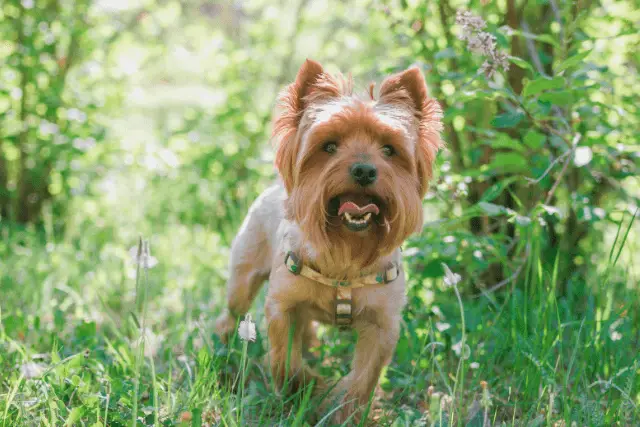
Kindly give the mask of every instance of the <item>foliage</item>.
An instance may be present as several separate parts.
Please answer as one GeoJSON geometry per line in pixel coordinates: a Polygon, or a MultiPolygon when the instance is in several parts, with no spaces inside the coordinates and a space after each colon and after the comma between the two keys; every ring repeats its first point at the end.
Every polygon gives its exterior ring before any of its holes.
{"type": "MultiPolygon", "coordinates": [[[[637,10],[632,2],[449,2],[387,1],[325,2],[207,1],[5,0],[0,6],[0,333],[0,419],[4,425],[113,425],[146,424],[303,425],[319,402],[306,391],[285,400],[276,395],[262,362],[267,346],[261,300],[252,309],[258,324],[257,342],[223,346],[213,332],[212,323],[222,306],[229,245],[251,201],[275,179],[269,135],[274,98],[307,55],[333,69],[348,70],[363,84],[415,63],[425,70],[432,94],[443,104],[447,150],[438,157],[439,174],[424,204],[428,223],[404,247],[410,294],[397,351],[381,382],[380,402],[371,415],[381,425],[571,425],[634,425],[640,417],[638,259],[638,59],[637,10]],[[139,234],[147,236],[157,264],[148,270],[135,261],[139,234]],[[462,278],[449,273],[445,286],[443,263],[462,278]]],[[[311,363],[328,378],[346,374],[354,337],[325,327],[311,363]]]]}

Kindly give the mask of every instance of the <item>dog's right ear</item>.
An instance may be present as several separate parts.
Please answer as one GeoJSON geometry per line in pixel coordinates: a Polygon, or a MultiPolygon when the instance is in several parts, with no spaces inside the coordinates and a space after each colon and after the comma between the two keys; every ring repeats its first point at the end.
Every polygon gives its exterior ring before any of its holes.
{"type": "Polygon", "coordinates": [[[304,110],[309,102],[309,97],[317,82],[321,84],[326,78],[323,68],[320,64],[312,60],[307,59],[302,65],[297,74],[295,81],[282,91],[279,98],[280,109],[275,118],[273,129],[273,135],[278,143],[275,164],[283,180],[288,194],[292,190],[294,182],[294,167],[297,155],[296,136],[304,110]]]}

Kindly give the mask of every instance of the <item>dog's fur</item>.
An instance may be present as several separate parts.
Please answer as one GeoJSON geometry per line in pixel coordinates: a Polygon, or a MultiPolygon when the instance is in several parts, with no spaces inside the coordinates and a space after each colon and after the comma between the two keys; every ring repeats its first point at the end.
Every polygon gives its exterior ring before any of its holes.
{"type": "MultiPolygon", "coordinates": [[[[435,156],[441,145],[441,111],[437,102],[429,97],[423,74],[415,66],[385,79],[380,88],[378,101],[374,99],[373,89],[366,99],[353,95],[351,79],[326,73],[320,64],[308,59],[300,69],[294,82],[283,91],[280,99],[282,108],[274,122],[274,134],[278,139],[276,164],[283,182],[268,189],[254,202],[233,244],[230,265],[231,275],[228,282],[228,309],[217,321],[218,333],[223,337],[233,332],[238,317],[246,313],[265,279],[270,279],[265,309],[270,345],[270,362],[274,379],[280,387],[285,377],[299,381],[317,378],[303,364],[303,348],[314,335],[312,321],[333,324],[335,312],[335,289],[293,274],[283,265],[286,251],[293,250],[306,265],[333,279],[348,279],[380,271],[393,260],[401,264],[400,245],[412,233],[420,229],[423,216],[422,199],[427,190],[435,156]],[[350,231],[338,217],[335,204],[350,199],[358,204],[374,202],[381,210],[365,231],[350,231]],[[378,177],[374,184],[362,187],[350,176],[349,168],[356,161],[365,161],[377,167],[378,177]],[[288,373],[285,369],[291,327],[293,335],[288,373]],[[335,142],[338,148],[333,154],[322,150],[327,141],[335,142]],[[391,157],[381,149],[390,144],[396,152],[391,157]]],[[[353,290],[353,327],[359,334],[352,370],[335,389],[345,404],[336,416],[336,421],[343,421],[368,400],[377,383],[381,370],[390,360],[399,334],[401,311],[405,301],[405,277],[402,271],[397,279],[387,284],[369,286],[353,290]]]]}

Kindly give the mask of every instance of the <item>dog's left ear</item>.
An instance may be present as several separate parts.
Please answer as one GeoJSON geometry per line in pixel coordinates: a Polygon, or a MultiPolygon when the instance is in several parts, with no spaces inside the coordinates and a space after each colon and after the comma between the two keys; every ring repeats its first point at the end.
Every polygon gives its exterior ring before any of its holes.
{"type": "Polygon", "coordinates": [[[418,122],[418,139],[416,149],[416,160],[419,190],[421,197],[425,195],[432,175],[432,166],[438,151],[443,145],[440,135],[442,128],[442,111],[437,101],[429,97],[424,75],[418,67],[412,67],[404,71],[393,75],[384,80],[380,89],[380,103],[402,105],[409,108],[414,114],[418,122]]]}

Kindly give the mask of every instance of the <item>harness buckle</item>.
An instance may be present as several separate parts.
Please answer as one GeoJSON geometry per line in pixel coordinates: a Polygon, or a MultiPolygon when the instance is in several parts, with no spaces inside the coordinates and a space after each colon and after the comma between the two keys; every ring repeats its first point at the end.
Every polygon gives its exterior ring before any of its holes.
{"type": "Polygon", "coordinates": [[[387,284],[395,280],[399,275],[399,268],[397,263],[393,262],[392,261],[385,271],[384,278],[385,284],[387,284]]]}
{"type": "Polygon", "coordinates": [[[288,251],[285,257],[284,263],[287,268],[291,273],[295,275],[299,275],[302,269],[302,265],[298,257],[291,251],[288,251]]]}

